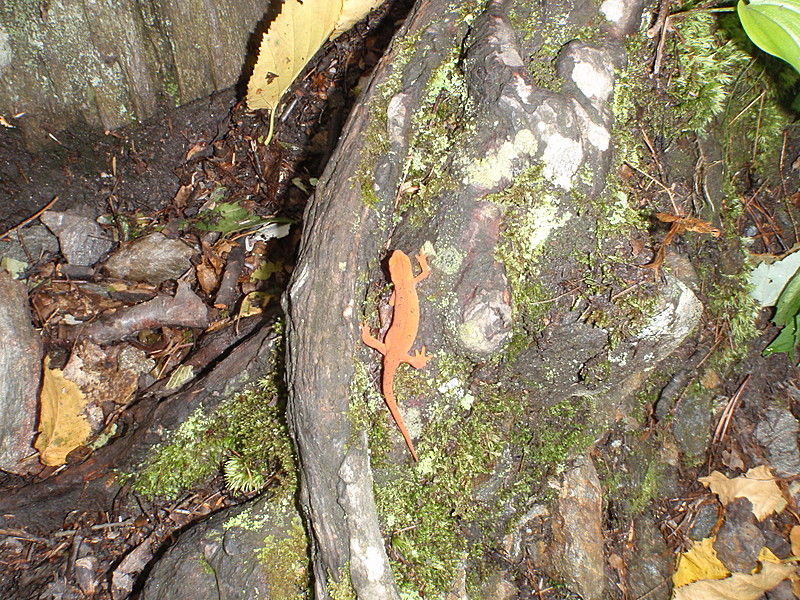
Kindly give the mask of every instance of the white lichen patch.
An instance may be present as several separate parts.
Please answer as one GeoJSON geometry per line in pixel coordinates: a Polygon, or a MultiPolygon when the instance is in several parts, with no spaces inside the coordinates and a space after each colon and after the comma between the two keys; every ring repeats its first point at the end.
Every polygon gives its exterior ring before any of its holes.
{"type": "Polygon", "coordinates": [[[522,250],[521,259],[528,261],[532,260],[554,231],[564,226],[573,215],[568,211],[559,213],[559,208],[554,198],[546,194],[537,205],[532,207],[517,221],[516,225],[519,229],[521,236],[527,242],[522,250]]]}
{"type": "Polygon", "coordinates": [[[545,138],[546,146],[542,158],[544,165],[542,175],[554,184],[566,190],[571,190],[573,183],[573,177],[582,163],[584,157],[580,141],[574,140],[563,136],[559,133],[553,132],[545,138]]]}
{"type": "Polygon", "coordinates": [[[572,72],[572,78],[577,86],[586,97],[592,100],[607,101],[613,92],[613,77],[611,72],[604,66],[597,66],[587,61],[576,63],[572,72]]]}
{"type": "Polygon", "coordinates": [[[580,120],[584,138],[591,144],[600,151],[603,152],[609,150],[611,137],[609,130],[602,124],[596,123],[589,114],[578,101],[573,99],[573,109],[580,120]]]}
{"type": "Polygon", "coordinates": [[[671,292],[677,292],[677,298],[667,300],[639,333],[639,339],[661,342],[671,343],[679,342],[689,335],[696,325],[702,312],[702,305],[695,295],[688,286],[676,278],[667,276],[671,283],[670,287],[675,286],[671,292]]]}
{"type": "Polygon", "coordinates": [[[604,15],[606,19],[613,23],[618,23],[622,22],[626,14],[626,5],[624,0],[605,0],[600,7],[600,12],[604,15]]]}
{"type": "Polygon", "coordinates": [[[2,74],[5,68],[10,65],[13,59],[13,52],[9,42],[10,41],[10,37],[6,31],[0,26],[0,74],[2,74]]]}
{"type": "Polygon", "coordinates": [[[367,573],[368,581],[380,581],[384,575],[385,567],[385,559],[382,550],[374,546],[368,545],[364,554],[364,563],[367,573]]]}
{"type": "Polygon", "coordinates": [[[538,151],[538,142],[532,131],[528,129],[523,129],[516,134],[513,140],[507,140],[493,152],[488,154],[485,158],[477,160],[467,172],[464,182],[468,185],[473,185],[486,188],[491,188],[497,185],[504,179],[514,179],[514,162],[522,156],[532,156],[538,151]]]}

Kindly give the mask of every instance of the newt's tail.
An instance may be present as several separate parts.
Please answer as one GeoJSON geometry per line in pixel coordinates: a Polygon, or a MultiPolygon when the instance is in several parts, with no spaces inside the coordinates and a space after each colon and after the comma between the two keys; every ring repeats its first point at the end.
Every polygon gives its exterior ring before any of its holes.
{"type": "Polygon", "coordinates": [[[393,377],[387,377],[384,373],[383,384],[383,394],[387,405],[394,420],[405,440],[411,454],[415,462],[419,461],[412,438],[407,430],[395,400],[391,383],[393,377]]]}

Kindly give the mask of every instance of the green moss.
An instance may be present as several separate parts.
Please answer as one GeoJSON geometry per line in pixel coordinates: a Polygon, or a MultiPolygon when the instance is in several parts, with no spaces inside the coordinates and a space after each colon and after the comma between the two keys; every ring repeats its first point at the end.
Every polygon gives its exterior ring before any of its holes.
{"type": "Polygon", "coordinates": [[[357,600],[357,595],[352,585],[349,570],[349,566],[345,565],[338,577],[338,582],[329,572],[326,581],[326,587],[332,600],[357,600]]]}
{"type": "Polygon", "coordinates": [[[283,539],[277,539],[273,536],[267,536],[259,553],[259,559],[262,565],[269,589],[270,599],[281,600],[301,600],[309,597],[310,584],[307,541],[304,528],[298,516],[292,520],[289,536],[283,539]]]}
{"type": "Polygon", "coordinates": [[[507,506],[517,500],[527,502],[546,476],[557,471],[571,453],[590,444],[594,436],[584,428],[592,404],[590,399],[577,397],[546,409],[535,416],[526,414],[531,402],[527,391],[486,384],[467,388],[471,366],[468,360],[447,355],[436,357],[436,371],[428,373],[407,368],[399,372],[395,388],[401,407],[404,398],[420,395],[427,398],[426,424],[419,437],[418,447],[420,462],[410,469],[389,465],[382,457],[384,447],[371,448],[376,462],[376,497],[385,538],[391,541],[390,559],[405,597],[430,597],[450,589],[454,576],[467,560],[479,560],[504,528],[507,506]],[[525,456],[522,464],[514,457],[525,456]]]}
{"type": "Polygon", "coordinates": [[[218,473],[222,467],[228,485],[234,492],[252,492],[262,488],[269,481],[280,481],[280,493],[291,495],[296,485],[296,470],[291,443],[284,419],[285,400],[286,396],[280,375],[281,349],[276,349],[275,353],[277,366],[269,377],[261,380],[258,387],[249,389],[221,403],[213,414],[208,414],[201,406],[180,426],[169,443],[156,450],[133,477],[133,488],[145,497],[163,496],[173,498],[183,491],[218,473]]]}

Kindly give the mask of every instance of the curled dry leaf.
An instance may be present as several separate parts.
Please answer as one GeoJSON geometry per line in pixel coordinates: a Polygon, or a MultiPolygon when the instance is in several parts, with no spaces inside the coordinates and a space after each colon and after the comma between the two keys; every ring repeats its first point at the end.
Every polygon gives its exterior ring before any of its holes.
{"type": "Polygon", "coordinates": [[[699,481],[719,497],[720,502],[726,505],[735,498],[743,497],[749,499],[753,507],[753,513],[759,521],[763,521],[769,514],[781,512],[787,504],[769,468],[762,465],[749,470],[745,475],[730,479],[716,470],[708,476],[699,478],[699,481]]]}

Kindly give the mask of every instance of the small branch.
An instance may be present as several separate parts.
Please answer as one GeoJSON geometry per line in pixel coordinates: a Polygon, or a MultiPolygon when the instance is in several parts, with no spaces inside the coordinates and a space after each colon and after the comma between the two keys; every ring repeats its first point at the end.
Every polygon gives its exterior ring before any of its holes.
{"type": "Polygon", "coordinates": [[[16,231],[22,228],[26,225],[33,221],[50,208],[59,200],[59,196],[55,196],[50,202],[30,217],[26,219],[19,224],[0,235],[0,240],[2,240],[9,236],[16,231]]]}

